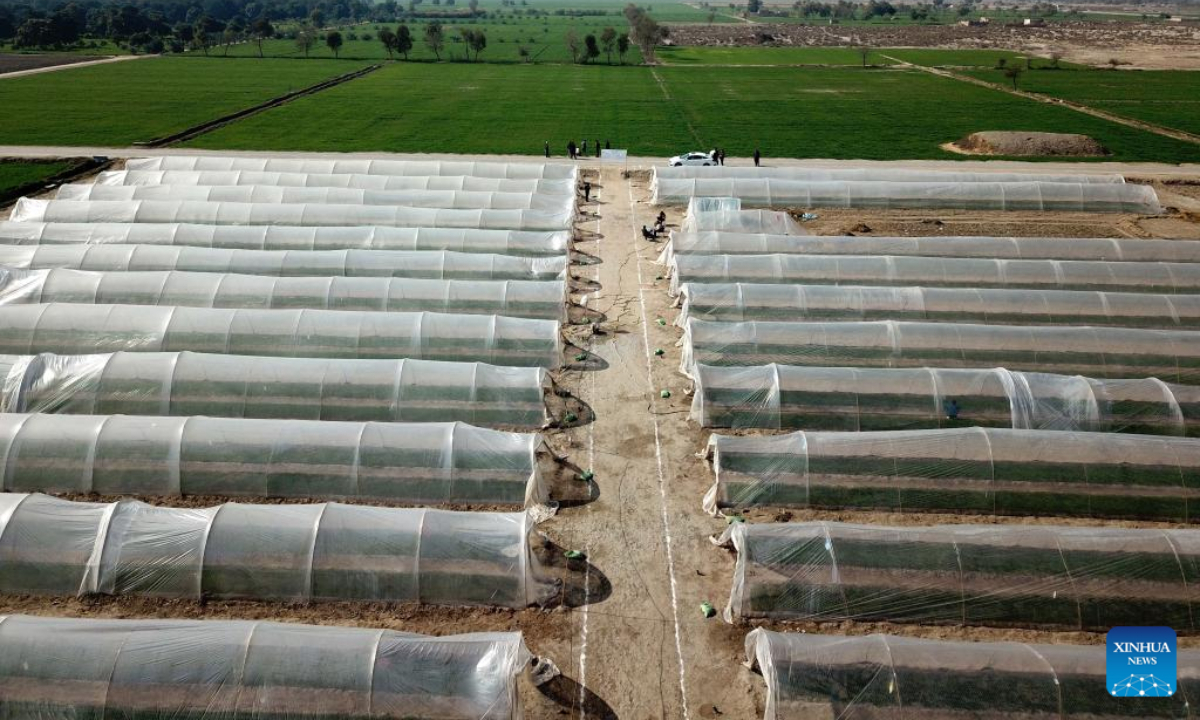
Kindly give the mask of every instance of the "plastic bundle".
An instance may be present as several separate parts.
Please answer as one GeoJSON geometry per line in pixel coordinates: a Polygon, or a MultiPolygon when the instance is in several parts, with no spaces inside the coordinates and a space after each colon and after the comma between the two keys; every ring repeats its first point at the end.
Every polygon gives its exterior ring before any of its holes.
{"type": "Polygon", "coordinates": [[[1054,628],[1105,631],[1115,626],[1134,625],[1148,617],[1184,632],[1194,631],[1195,584],[1200,578],[1200,531],[1005,525],[960,525],[897,527],[825,522],[767,524],[734,523],[727,534],[737,552],[734,583],[725,618],[764,618],[813,621],[875,621],[1054,628]]]}
{"type": "Polygon", "coordinates": [[[449,190],[367,190],[351,188],[309,187],[285,187],[270,185],[212,186],[190,185],[117,186],[68,183],[60,186],[54,197],[59,200],[90,201],[170,200],[186,201],[252,203],[385,205],[396,205],[422,208],[536,210],[550,212],[574,212],[574,196],[552,196],[527,193],[482,192],[449,190]]]}
{"type": "Polygon", "coordinates": [[[405,358],[475,362],[517,366],[558,367],[562,357],[559,322],[488,315],[318,310],[196,308],[56,303],[0,306],[0,353],[86,353],[100,351],[164,352],[187,351],[266,356],[359,359],[405,358]]]}
{"type": "Polygon", "coordinates": [[[0,266],[32,270],[60,268],[91,271],[180,271],[261,275],[280,277],[395,277],[446,280],[541,280],[563,280],[566,276],[566,257],[528,257],[436,251],[342,250],[305,251],[301,250],[243,250],[200,247],[114,244],[110,245],[72,245],[0,246],[0,266]]]}
{"type": "Polygon", "coordinates": [[[101,172],[96,180],[96,185],[130,186],[185,185],[220,186],[251,185],[268,185],[284,187],[334,187],[392,191],[443,190],[483,192],[518,192],[548,195],[574,195],[574,185],[570,179],[505,179],[468,176],[399,176],[356,174],[325,174],[240,171],[212,172],[190,171],[127,171],[101,172]]]}
{"type": "Polygon", "coordinates": [[[669,179],[659,177],[656,183],[652,203],[657,204],[683,204],[693,197],[737,197],[744,206],[811,208],[899,209],[953,209],[990,211],[1056,211],[1161,214],[1163,209],[1153,188],[1145,185],[1110,183],[1000,182],[972,182],[809,181],[776,179],[669,179]]]}
{"type": "Polygon", "coordinates": [[[1146,436],[1071,432],[1047,433],[1036,430],[965,428],[961,429],[860,433],[798,432],[786,435],[749,437],[712,435],[706,448],[716,479],[704,500],[704,508],[713,515],[728,507],[779,506],[802,508],[879,510],[889,512],[942,512],[997,515],[1126,518],[1173,522],[1193,522],[1198,519],[1189,507],[1200,499],[1200,440],[1146,436]]]}
{"type": "Polygon", "coordinates": [[[236,170],[317,174],[358,174],[404,176],[472,176],[488,178],[523,179],[576,179],[577,168],[571,163],[544,163],[477,161],[399,160],[379,160],[344,158],[322,159],[269,158],[246,156],[159,156],[128,160],[124,169],[138,171],[231,171],[236,170]]]}
{"type": "Polygon", "coordinates": [[[703,231],[693,233],[673,232],[662,262],[669,262],[671,256],[689,254],[718,255],[722,254],[743,255],[777,254],[966,257],[997,259],[1022,259],[1101,260],[1109,262],[1200,262],[1200,242],[1183,240],[1112,238],[977,237],[971,236],[901,237],[851,236],[804,236],[703,231]]]}
{"type": "Polygon", "coordinates": [[[219,717],[230,720],[248,720],[265,717],[305,717],[402,720],[519,720],[518,679],[532,660],[518,633],[499,632],[429,637],[396,631],[247,621],[109,620],[9,616],[0,618],[0,714],[11,717],[219,717]]]}
{"type": "Polygon", "coordinates": [[[1099,378],[1158,378],[1169,383],[1200,384],[1200,331],[1135,329],[1102,327],[1030,326],[901,322],[767,322],[719,323],[692,319],[685,326],[681,370],[688,375],[694,365],[749,366],[774,363],[803,366],[850,367],[929,367],[970,368],[1004,366],[1019,370],[1091,376],[1099,378]]]}
{"type": "Polygon", "coordinates": [[[17,222],[108,223],[191,223],[221,225],[272,225],[328,227],[337,226],[366,226],[533,230],[566,230],[572,228],[574,211],[558,212],[537,210],[449,209],[403,206],[215,202],[175,200],[87,201],[20,199],[11,211],[10,220],[17,222]]]}
{"type": "Polygon", "coordinates": [[[424,312],[457,313],[560,320],[565,316],[566,284],[559,281],[496,281],[350,277],[288,277],[176,271],[95,272],[64,269],[27,271],[0,269],[0,305],[55,303],[109,304],[217,308],[306,309],[366,312],[424,312]]]}
{"type": "Polygon", "coordinates": [[[706,427],[760,428],[851,431],[953,428],[973,426],[1045,430],[1134,433],[1200,436],[1200,387],[1165,383],[1157,379],[1129,380],[1103,380],[1086,377],[1010,371],[1006,369],[936,369],[932,368],[874,369],[772,365],[748,367],[712,367],[701,365],[696,370],[691,418],[706,427]]]}
{"type": "Polygon", "coordinates": [[[1031,173],[978,172],[900,169],[881,167],[859,168],[765,167],[737,167],[729,166],[709,167],[679,166],[679,167],[653,167],[655,179],[683,179],[706,178],[733,179],[773,179],[807,181],[877,181],[900,182],[979,183],[1044,182],[1090,184],[1120,184],[1126,182],[1121,174],[1055,174],[1031,173]]]}
{"type": "Polygon", "coordinates": [[[413,360],[360,360],[259,357],[187,353],[121,353],[69,356],[43,355],[0,355],[0,410],[7,412],[105,415],[184,416],[203,415],[219,417],[337,421],[426,422],[465,422],[478,425],[537,429],[547,422],[546,397],[550,385],[545,369],[413,360]]]}
{"type": "Polygon", "coordinates": [[[422,251],[451,251],[537,257],[563,257],[569,250],[570,233],[566,231],[525,231],[482,229],[359,227],[245,226],[163,223],[44,223],[0,221],[0,245],[94,245],[117,244],[187,246],[212,248],[275,251],[286,250],[315,251],[337,250],[422,251]]]}
{"type": "Polygon", "coordinates": [[[777,255],[750,256],[726,255],[676,255],[670,267],[672,294],[683,283],[732,283],[909,286],[978,288],[982,287],[1069,290],[1094,290],[1174,294],[1200,292],[1200,263],[1125,262],[991,259],[888,256],[777,255]]]}
{"type": "Polygon", "coordinates": [[[975,322],[993,324],[1042,325],[1091,325],[1173,329],[1200,329],[1200,295],[1174,295],[1060,290],[951,288],[720,283],[686,283],[679,290],[683,308],[675,323],[683,325],[692,317],[712,321],[737,322],[757,320],[838,321],[906,320],[928,322],[975,322]]]}
{"type": "Polygon", "coordinates": [[[555,594],[555,584],[544,575],[529,546],[534,524],[528,513],[462,512],[325,503],[312,505],[248,505],[234,502],[204,509],[179,509],[126,500],[114,503],[73,502],[38,494],[0,493],[0,593],[63,596],[95,594],[286,601],[346,601],[498,606],[516,608],[545,603],[555,594]]]}
{"type": "Polygon", "coordinates": [[[0,463],[4,491],[169,496],[227,496],[269,498],[357,499],[415,504],[474,503],[523,507],[546,502],[549,498],[538,471],[537,453],[543,442],[538,435],[489,430],[458,423],[370,423],[275,419],[265,420],[198,417],[163,418],[153,416],[0,414],[0,463]]]}
{"type": "Polygon", "coordinates": [[[721,210],[690,213],[686,216],[679,232],[684,233],[707,231],[723,231],[747,233],[764,233],[788,235],[808,235],[806,231],[802,229],[788,213],[768,210],[721,210]]]}
{"type": "Polygon", "coordinates": [[[1124,686],[1106,689],[1107,659],[1104,645],[1033,645],[1011,642],[962,642],[875,635],[853,637],[774,632],[761,628],[752,630],[744,640],[748,663],[761,669],[767,689],[765,720],[807,720],[811,718],[876,718],[880,720],[903,720],[918,713],[925,717],[950,718],[1094,720],[1101,718],[1189,718],[1196,701],[1200,701],[1200,652],[1181,648],[1177,655],[1178,687],[1166,687],[1148,671],[1130,673],[1124,686]]]}

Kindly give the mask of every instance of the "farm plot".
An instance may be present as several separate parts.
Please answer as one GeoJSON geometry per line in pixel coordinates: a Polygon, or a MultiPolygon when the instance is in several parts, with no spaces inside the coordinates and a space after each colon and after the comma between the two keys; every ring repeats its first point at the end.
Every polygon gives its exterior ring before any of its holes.
{"type": "Polygon", "coordinates": [[[72,163],[64,161],[54,162],[0,161],[0,197],[30,183],[51,177],[70,168],[72,163]]]}

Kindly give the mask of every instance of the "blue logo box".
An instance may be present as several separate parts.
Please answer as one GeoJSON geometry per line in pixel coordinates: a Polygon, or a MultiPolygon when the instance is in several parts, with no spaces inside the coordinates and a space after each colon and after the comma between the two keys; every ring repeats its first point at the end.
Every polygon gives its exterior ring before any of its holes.
{"type": "Polygon", "coordinates": [[[1107,634],[1106,662],[1107,688],[1112,697],[1169,697],[1174,695],[1177,689],[1176,633],[1172,628],[1159,626],[1147,627],[1114,627],[1107,634]]]}

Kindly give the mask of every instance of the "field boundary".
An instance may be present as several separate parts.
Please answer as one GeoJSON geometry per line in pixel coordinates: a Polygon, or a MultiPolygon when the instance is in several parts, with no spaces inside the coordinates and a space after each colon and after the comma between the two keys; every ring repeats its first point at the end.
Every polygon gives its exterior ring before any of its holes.
{"type": "Polygon", "coordinates": [[[73,181],[96,172],[108,169],[113,165],[114,161],[107,157],[94,156],[90,158],[73,158],[79,160],[74,165],[56,174],[29,182],[0,194],[0,210],[3,210],[22,197],[33,195],[43,192],[46,188],[73,181]]]}
{"type": "Polygon", "coordinates": [[[314,94],[361,77],[378,70],[384,66],[381,62],[325,80],[311,86],[271,99],[259,104],[200,124],[176,133],[147,141],[133,143],[133,147],[159,148],[185,141],[245,118],[287,103],[299,98],[314,94]]]}

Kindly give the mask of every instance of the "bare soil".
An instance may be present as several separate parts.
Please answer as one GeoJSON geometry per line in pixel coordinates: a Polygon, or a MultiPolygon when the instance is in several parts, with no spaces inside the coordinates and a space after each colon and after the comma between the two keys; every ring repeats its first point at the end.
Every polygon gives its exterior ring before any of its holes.
{"type": "Polygon", "coordinates": [[[942,146],[947,149],[965,154],[1025,157],[1054,157],[1058,156],[1087,157],[1103,156],[1109,154],[1108,150],[1094,139],[1085,135],[1077,134],[1038,132],[985,131],[972,133],[956,142],[942,146]]]}
{"type": "Polygon", "coordinates": [[[95,56],[68,54],[40,54],[0,53],[0,74],[49,67],[87,62],[97,60],[95,56]]]}

